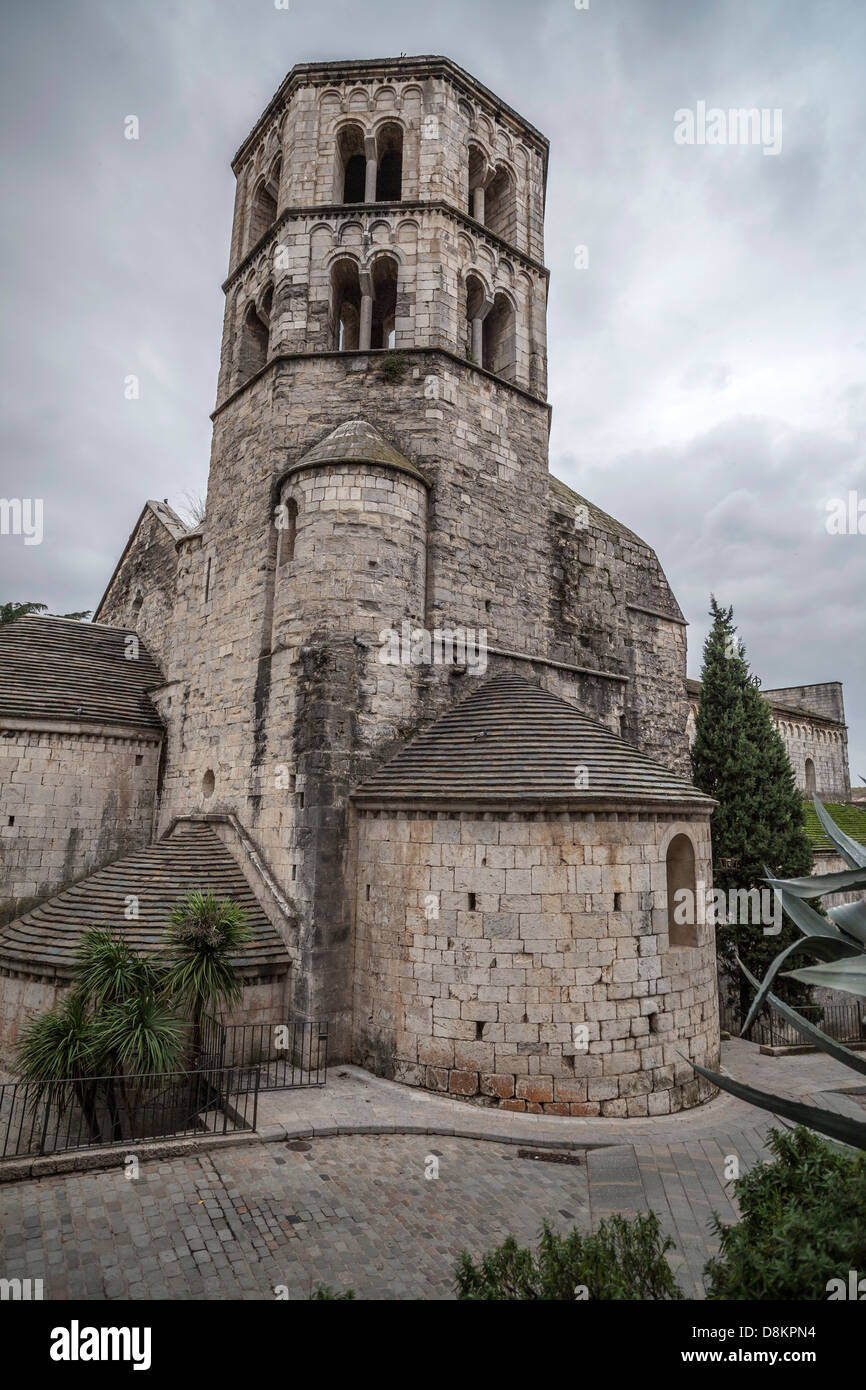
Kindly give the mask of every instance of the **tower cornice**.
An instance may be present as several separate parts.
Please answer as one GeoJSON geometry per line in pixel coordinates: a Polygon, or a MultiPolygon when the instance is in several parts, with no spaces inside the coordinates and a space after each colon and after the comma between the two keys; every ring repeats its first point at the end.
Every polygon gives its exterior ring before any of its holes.
{"type": "Polygon", "coordinates": [[[549,141],[541,132],[476,78],[444,55],[426,55],[413,57],[320,62],[297,64],[290,71],[233,157],[231,167],[236,174],[244,159],[262,132],[279,112],[286,108],[295,90],[306,85],[326,85],[337,80],[376,81],[400,74],[419,80],[437,76],[446,79],[469,96],[483,104],[487,113],[495,119],[511,125],[541,153],[546,178],[549,141]]]}
{"type": "Polygon", "coordinates": [[[315,216],[337,216],[345,218],[364,213],[382,216],[394,212],[439,211],[463,226],[474,235],[483,237],[509,256],[549,281],[550,272],[547,267],[486,227],[448,201],[407,200],[394,203],[345,204],[341,203],[315,204],[287,208],[230,273],[221,286],[226,293],[272,241],[276,239],[284,226],[293,219],[315,216]]]}

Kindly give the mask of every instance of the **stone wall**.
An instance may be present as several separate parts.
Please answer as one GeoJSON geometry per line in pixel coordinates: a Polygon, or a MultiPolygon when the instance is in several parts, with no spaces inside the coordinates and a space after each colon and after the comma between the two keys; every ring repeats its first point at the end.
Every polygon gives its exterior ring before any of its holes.
{"type": "Polygon", "coordinates": [[[844,725],[834,726],[805,712],[794,713],[773,708],[774,721],[783,741],[799,789],[810,796],[815,795],[828,802],[847,802],[850,795],[847,742],[847,731],[844,725]]]}
{"type": "Polygon", "coordinates": [[[3,886],[0,901],[0,921],[9,921],[72,882],[147,844],[151,838],[156,800],[161,738],[152,731],[137,733],[115,727],[69,725],[64,727],[7,729],[0,743],[0,782],[3,786],[3,813],[0,822],[0,858],[3,886]]]}
{"type": "MultiPolygon", "coordinates": [[[[551,633],[549,655],[564,661],[618,674],[628,679],[623,685],[618,733],[665,766],[690,778],[690,764],[685,730],[688,708],[686,685],[686,625],[655,552],[640,538],[557,482],[551,492],[552,558],[549,584],[551,633]]],[[[576,700],[580,708],[603,719],[603,710],[576,700]]]]}
{"type": "Polygon", "coordinates": [[[715,1065],[719,1054],[715,948],[712,927],[702,924],[696,947],[668,947],[665,853],[675,833],[689,834],[695,848],[697,881],[712,882],[708,821],[677,822],[670,816],[575,814],[532,817],[358,811],[354,1037],[356,1061],[388,1076],[483,1104],[564,1114],[634,1116],[666,1113],[696,1103],[708,1094],[682,1057],[715,1065]],[[574,1036],[580,1024],[588,1029],[588,1050],[574,1036]]]}
{"type": "Polygon", "coordinates": [[[136,632],[159,665],[164,669],[168,655],[175,598],[177,561],[176,537],[147,505],[94,616],[94,621],[136,632]]]}
{"type": "Polygon", "coordinates": [[[39,977],[4,969],[0,969],[0,1069],[14,1076],[15,1049],[22,1027],[34,1017],[50,1011],[61,997],[69,983],[49,975],[39,977]]]}

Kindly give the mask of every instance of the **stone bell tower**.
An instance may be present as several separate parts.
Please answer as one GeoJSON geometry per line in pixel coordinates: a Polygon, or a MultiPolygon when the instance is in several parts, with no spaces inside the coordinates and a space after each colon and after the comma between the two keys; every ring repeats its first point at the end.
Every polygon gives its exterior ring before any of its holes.
{"type": "Polygon", "coordinates": [[[348,1055],[351,1001],[351,786],[414,728],[462,694],[453,672],[380,664],[380,633],[403,624],[482,629],[505,650],[546,651],[549,634],[545,311],[548,279],[542,260],[547,142],[533,127],[448,59],[424,58],[301,65],[293,69],[232,161],[237,183],[206,518],[181,540],[169,680],[159,700],[170,732],[159,822],[163,829],[177,815],[211,812],[236,817],[265,857],[288,906],[294,1010],[332,1020],[336,1055],[348,1055]]]}

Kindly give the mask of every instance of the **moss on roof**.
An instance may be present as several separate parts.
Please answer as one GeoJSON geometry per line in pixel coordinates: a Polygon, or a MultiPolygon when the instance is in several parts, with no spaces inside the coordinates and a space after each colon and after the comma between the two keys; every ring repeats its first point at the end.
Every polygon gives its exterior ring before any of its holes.
{"type": "MultiPolygon", "coordinates": [[[[835,823],[848,835],[861,843],[866,844],[866,807],[861,808],[851,803],[825,803],[825,808],[835,823]]],[[[805,827],[813,850],[833,851],[835,848],[823,829],[811,801],[804,799],[805,811],[805,827]]]]}
{"type": "Polygon", "coordinates": [[[550,474],[549,487],[551,497],[563,505],[571,512],[578,505],[586,506],[591,524],[598,529],[628,539],[648,549],[650,548],[645,541],[617,520],[578,494],[556,477],[550,474]]]}

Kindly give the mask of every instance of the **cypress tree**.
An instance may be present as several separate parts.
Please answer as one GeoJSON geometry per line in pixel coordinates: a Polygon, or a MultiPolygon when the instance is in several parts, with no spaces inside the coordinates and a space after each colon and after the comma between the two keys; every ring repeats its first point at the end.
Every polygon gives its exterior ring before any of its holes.
{"type": "MultiPolygon", "coordinates": [[[[737,637],[732,608],[721,608],[711,596],[712,626],[704,647],[701,695],[692,754],[694,784],[720,802],[711,821],[714,887],[724,891],[766,889],[765,866],[778,877],[802,876],[811,872],[812,856],[804,825],[804,806],[781,738],[774,725],[771,712],[752,677],[742,641],[737,637]]],[[[717,951],[729,1000],[745,1014],[752,991],[733,959],[737,953],[755,976],[762,977],[775,955],[801,935],[785,916],[779,935],[765,935],[761,923],[739,921],[717,924],[717,951]]],[[[778,976],[773,990],[792,1004],[807,1003],[811,993],[803,985],[778,976]]]]}

